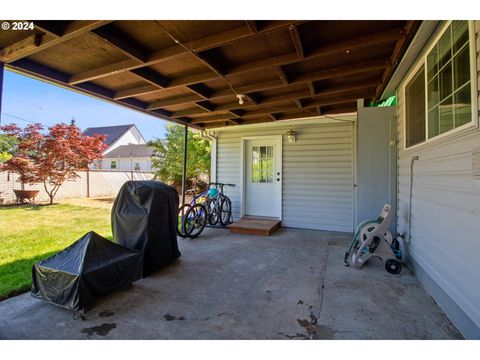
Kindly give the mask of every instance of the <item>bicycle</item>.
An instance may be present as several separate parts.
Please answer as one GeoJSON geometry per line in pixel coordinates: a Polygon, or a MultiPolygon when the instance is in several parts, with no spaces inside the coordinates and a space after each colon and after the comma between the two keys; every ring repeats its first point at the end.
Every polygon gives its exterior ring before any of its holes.
{"type": "Polygon", "coordinates": [[[223,187],[228,186],[234,187],[236,184],[230,184],[210,182],[207,190],[197,195],[194,194],[194,190],[187,190],[186,194],[193,194],[193,198],[189,204],[183,204],[179,210],[177,230],[178,235],[184,238],[187,237],[194,238],[200,235],[207,223],[211,225],[216,225],[220,220],[220,224],[225,227],[232,222],[231,201],[224,193],[223,187]]]}

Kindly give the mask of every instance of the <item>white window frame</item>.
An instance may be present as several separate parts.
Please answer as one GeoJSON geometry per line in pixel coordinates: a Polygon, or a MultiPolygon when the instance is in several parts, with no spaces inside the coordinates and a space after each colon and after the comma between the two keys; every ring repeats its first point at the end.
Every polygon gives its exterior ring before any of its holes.
{"type": "Polygon", "coordinates": [[[117,170],[117,160],[111,160],[110,163],[110,169],[113,170],[117,170]],[[115,167],[112,167],[112,166],[115,162],[115,167]]]}
{"type": "Polygon", "coordinates": [[[470,63],[470,77],[472,116],[471,121],[465,124],[430,138],[428,136],[428,91],[427,62],[426,60],[428,55],[438,42],[441,37],[449,27],[452,22],[452,20],[446,22],[430,44],[424,51],[404,82],[401,89],[402,93],[403,103],[404,124],[403,135],[403,146],[405,150],[409,150],[417,148],[454,136],[460,132],[473,129],[478,129],[479,125],[479,112],[477,102],[478,93],[477,86],[477,71],[476,66],[477,62],[476,55],[476,45],[474,21],[468,20],[469,41],[470,63]],[[425,140],[417,144],[407,147],[407,135],[406,90],[407,86],[423,65],[425,76],[424,80],[425,84],[425,140]]]}

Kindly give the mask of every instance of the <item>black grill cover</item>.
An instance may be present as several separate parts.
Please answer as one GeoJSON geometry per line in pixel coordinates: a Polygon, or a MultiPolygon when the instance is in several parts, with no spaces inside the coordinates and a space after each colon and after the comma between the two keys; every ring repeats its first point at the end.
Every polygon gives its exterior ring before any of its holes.
{"type": "Polygon", "coordinates": [[[32,287],[31,292],[33,296],[70,309],[80,311],[90,308],[98,298],[113,291],[127,287],[141,277],[141,255],[138,251],[127,249],[104,238],[94,232],[89,232],[65,249],[49,258],[34,264],[32,270],[32,287]]]}
{"type": "Polygon", "coordinates": [[[128,181],[121,188],[114,202],[112,210],[112,231],[115,242],[130,249],[141,250],[144,258],[143,271],[144,277],[168,265],[177,259],[181,254],[178,249],[176,233],[177,220],[179,200],[177,191],[172,187],[157,181],[128,181]]]}

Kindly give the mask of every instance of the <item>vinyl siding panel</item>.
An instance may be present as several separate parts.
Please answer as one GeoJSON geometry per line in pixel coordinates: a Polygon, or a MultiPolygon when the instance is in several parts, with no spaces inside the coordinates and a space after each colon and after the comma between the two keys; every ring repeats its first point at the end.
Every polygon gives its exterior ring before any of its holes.
{"type": "MultiPolygon", "coordinates": [[[[476,126],[412,149],[404,149],[404,102],[402,84],[397,95],[397,109],[398,119],[397,126],[399,143],[398,144],[398,232],[407,234],[410,176],[410,161],[413,156],[418,155],[419,159],[414,166],[414,181],[412,207],[411,242],[409,246],[410,255],[440,287],[466,314],[476,325],[480,326],[480,246],[480,181],[475,179],[472,169],[472,156],[474,149],[480,147],[480,132],[476,126]]],[[[480,21],[475,21],[476,35],[476,51],[477,79],[477,90],[480,80],[480,37],[479,33],[480,21]]]]}
{"type": "MultiPolygon", "coordinates": [[[[282,226],[293,227],[337,231],[352,231],[353,205],[353,145],[352,141],[353,131],[352,122],[326,124],[299,124],[294,126],[297,136],[296,143],[289,143],[283,135],[282,178],[282,226]]],[[[278,126],[260,127],[217,132],[217,178],[219,182],[233,183],[238,184],[236,188],[227,190],[228,195],[232,198],[234,219],[238,219],[240,214],[241,174],[241,140],[245,137],[285,134],[290,125],[279,124],[278,126]]]]}

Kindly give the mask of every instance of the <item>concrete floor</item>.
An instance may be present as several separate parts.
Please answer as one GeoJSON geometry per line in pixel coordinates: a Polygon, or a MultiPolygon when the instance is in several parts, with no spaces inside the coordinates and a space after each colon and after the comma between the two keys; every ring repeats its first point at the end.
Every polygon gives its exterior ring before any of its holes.
{"type": "Polygon", "coordinates": [[[35,299],[25,294],[0,302],[0,339],[455,339],[461,337],[442,312],[407,269],[398,276],[388,275],[380,263],[371,262],[361,270],[343,267],[343,254],[352,234],[293,229],[280,229],[270,237],[258,237],[246,235],[234,235],[223,229],[207,229],[199,238],[192,240],[179,239],[182,256],[176,263],[152,276],[137,282],[131,289],[115,293],[103,299],[88,313],[85,321],[72,319],[72,312],[35,299]]]}

